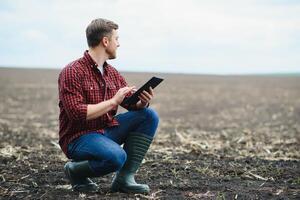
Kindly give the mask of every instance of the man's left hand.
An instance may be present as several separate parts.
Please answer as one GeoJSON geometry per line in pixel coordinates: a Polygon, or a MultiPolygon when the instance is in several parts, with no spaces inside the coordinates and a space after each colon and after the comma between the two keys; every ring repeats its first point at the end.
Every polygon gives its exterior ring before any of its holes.
{"type": "Polygon", "coordinates": [[[151,100],[154,96],[154,92],[152,88],[150,86],[149,91],[148,93],[145,89],[139,96],[139,100],[140,98],[141,103],[143,106],[147,106],[151,100]]]}

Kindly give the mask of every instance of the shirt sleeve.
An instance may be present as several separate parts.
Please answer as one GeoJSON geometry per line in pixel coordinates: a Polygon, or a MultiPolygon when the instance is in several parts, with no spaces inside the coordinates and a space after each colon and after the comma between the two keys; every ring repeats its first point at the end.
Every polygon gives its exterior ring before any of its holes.
{"type": "Polygon", "coordinates": [[[63,70],[59,77],[59,98],[67,114],[70,119],[75,121],[80,120],[86,120],[87,112],[87,104],[85,104],[84,100],[82,87],[81,82],[79,77],[79,73],[75,69],[71,67],[67,67],[67,68],[63,70]]]}

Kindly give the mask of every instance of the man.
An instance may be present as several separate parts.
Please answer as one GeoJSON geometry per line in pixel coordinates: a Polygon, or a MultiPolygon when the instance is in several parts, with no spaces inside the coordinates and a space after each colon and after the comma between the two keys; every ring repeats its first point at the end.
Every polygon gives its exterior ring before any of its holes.
{"type": "Polygon", "coordinates": [[[95,19],[90,23],[86,29],[86,35],[89,48],[82,57],[68,64],[61,72],[58,79],[59,91],[59,106],[60,110],[59,121],[59,143],[65,155],[73,161],[65,164],[64,170],[67,177],[71,183],[73,190],[81,192],[90,191],[96,191],[98,186],[88,178],[91,177],[98,177],[112,172],[116,172],[110,189],[114,192],[139,193],[148,193],[150,190],[148,185],[136,183],[134,176],[140,165],[151,143],[156,131],[159,119],[155,111],[148,108],[150,100],[153,98],[153,91],[150,87],[149,92],[145,91],[139,96],[140,101],[134,106],[123,105],[129,112],[116,115],[118,106],[125,99],[134,93],[135,87],[129,87],[124,79],[117,70],[105,61],[116,58],[116,51],[119,46],[117,29],[118,25],[111,21],[104,19],[95,19]],[[125,144],[122,149],[120,144],[125,144]]]}

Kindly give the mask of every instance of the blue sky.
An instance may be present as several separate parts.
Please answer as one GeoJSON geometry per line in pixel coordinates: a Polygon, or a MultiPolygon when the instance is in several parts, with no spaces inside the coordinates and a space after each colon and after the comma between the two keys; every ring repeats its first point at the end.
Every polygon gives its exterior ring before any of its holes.
{"type": "Polygon", "coordinates": [[[73,60],[81,56],[86,48],[85,28],[92,19],[100,17],[110,19],[118,23],[121,46],[118,51],[118,59],[108,61],[121,71],[142,71],[188,73],[228,74],[259,73],[278,73],[300,72],[300,1],[294,0],[218,0],[185,0],[181,1],[163,0],[91,0],[87,1],[79,0],[43,0],[0,0],[0,66],[55,68],[60,69],[73,60]]]}

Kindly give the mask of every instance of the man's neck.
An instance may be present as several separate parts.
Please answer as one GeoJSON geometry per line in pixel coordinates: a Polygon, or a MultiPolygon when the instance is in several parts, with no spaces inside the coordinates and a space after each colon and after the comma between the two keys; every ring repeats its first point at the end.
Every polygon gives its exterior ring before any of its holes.
{"type": "Polygon", "coordinates": [[[97,63],[98,67],[102,67],[106,60],[108,59],[106,54],[104,50],[97,48],[90,48],[88,51],[89,54],[96,63],[97,63]]]}

